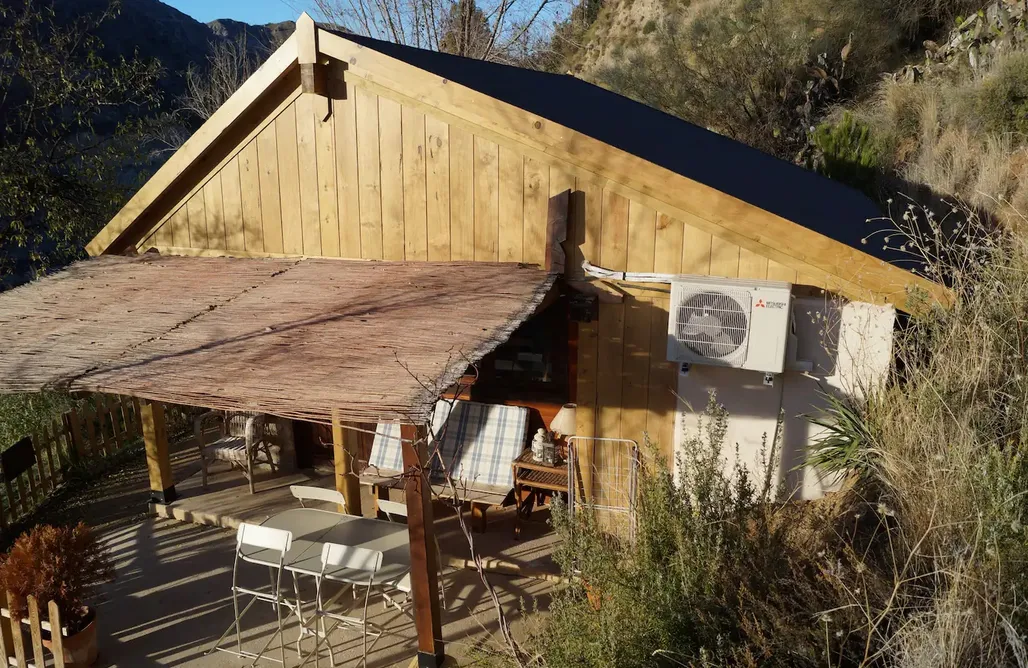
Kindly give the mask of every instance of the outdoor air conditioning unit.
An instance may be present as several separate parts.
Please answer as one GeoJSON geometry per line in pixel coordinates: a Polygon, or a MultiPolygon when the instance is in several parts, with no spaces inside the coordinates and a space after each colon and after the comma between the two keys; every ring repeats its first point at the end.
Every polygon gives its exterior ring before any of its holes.
{"type": "Polygon", "coordinates": [[[771,373],[781,373],[784,368],[791,316],[791,287],[790,283],[690,277],[683,277],[672,282],[671,303],[668,338],[668,361],[721,366],[771,373]]]}

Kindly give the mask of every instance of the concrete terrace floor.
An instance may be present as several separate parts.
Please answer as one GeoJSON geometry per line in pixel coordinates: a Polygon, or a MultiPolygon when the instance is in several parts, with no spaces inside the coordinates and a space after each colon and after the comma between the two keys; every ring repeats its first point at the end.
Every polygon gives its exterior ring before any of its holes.
{"type": "MultiPolygon", "coordinates": [[[[100,656],[97,666],[149,667],[154,666],[186,666],[196,668],[216,668],[246,665],[250,662],[222,652],[205,653],[233,619],[230,591],[233,538],[232,531],[162,519],[150,519],[114,530],[105,537],[115,557],[118,579],[104,589],[105,602],[98,605],[100,656]]],[[[466,665],[483,652],[498,651],[496,610],[476,571],[448,570],[444,577],[447,595],[443,635],[448,642],[447,651],[466,665]]],[[[407,666],[416,649],[414,628],[410,619],[372,597],[370,619],[388,632],[370,651],[369,667],[407,666]]],[[[520,606],[547,605],[551,583],[535,579],[492,575],[490,579],[506,615],[513,620],[517,632],[520,606]]],[[[257,605],[245,617],[244,648],[252,651],[262,645],[275,629],[275,614],[269,605],[257,605]]],[[[353,665],[360,655],[360,640],[357,634],[336,631],[332,638],[337,648],[337,665],[353,665]]],[[[264,586],[268,578],[265,569],[250,566],[242,581],[264,586]]],[[[295,616],[286,626],[287,643],[296,638],[297,627],[295,616]]],[[[305,600],[312,600],[313,583],[301,580],[305,600]]],[[[286,659],[293,665],[297,655],[290,648],[286,659]]]]}
{"type": "MultiPolygon", "coordinates": [[[[233,530],[139,515],[138,508],[146,493],[145,463],[140,471],[121,475],[120,490],[107,490],[94,504],[95,513],[83,508],[83,519],[97,526],[115,561],[117,580],[105,586],[98,607],[100,656],[97,666],[139,667],[168,666],[215,668],[250,665],[250,661],[220,652],[206,654],[215,640],[233,621],[230,591],[234,535],[233,530]]],[[[466,666],[501,648],[496,638],[497,611],[477,571],[453,567],[471,555],[454,517],[437,516],[437,531],[447,565],[443,576],[446,592],[443,634],[448,652],[466,666]]],[[[513,510],[491,511],[488,533],[474,535],[477,551],[487,558],[522,564],[535,572],[553,572],[551,554],[555,540],[541,512],[524,528],[522,541],[513,540],[513,510]]],[[[415,652],[415,630],[409,618],[383,605],[380,597],[372,596],[370,619],[387,631],[370,652],[369,667],[407,666],[415,652]]],[[[547,608],[552,580],[492,573],[488,578],[517,636],[524,633],[521,609],[547,608]]],[[[244,620],[244,647],[253,650],[267,641],[276,623],[272,607],[256,604],[244,620]]],[[[176,483],[195,489],[196,462],[189,442],[176,446],[173,461],[176,483]]],[[[360,655],[360,636],[350,632],[333,633],[337,665],[355,665],[360,655]]],[[[242,476],[221,469],[211,477],[211,488],[230,494],[242,476]]],[[[269,580],[265,569],[248,566],[241,581],[263,586],[269,580]]],[[[261,506],[265,515],[293,505],[276,493],[275,507],[261,506]]],[[[301,592],[307,602],[313,600],[313,580],[301,578],[301,592]]],[[[286,624],[286,640],[292,647],[298,632],[295,617],[286,624]]],[[[296,665],[296,653],[287,652],[288,665],[296,665]]],[[[373,507],[366,496],[365,511],[373,507]]],[[[326,649],[320,658],[328,662],[326,649]]],[[[305,649],[314,645],[308,638],[305,649]]]]}

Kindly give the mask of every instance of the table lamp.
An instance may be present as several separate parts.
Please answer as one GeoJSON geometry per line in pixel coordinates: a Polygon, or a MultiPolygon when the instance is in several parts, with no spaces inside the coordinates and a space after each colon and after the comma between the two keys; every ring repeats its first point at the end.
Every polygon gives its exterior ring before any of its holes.
{"type": "Polygon", "coordinates": [[[567,457],[567,438],[574,435],[576,430],[576,413],[577,405],[573,403],[565,403],[559,410],[549,425],[554,434],[564,439],[564,456],[567,457]]]}

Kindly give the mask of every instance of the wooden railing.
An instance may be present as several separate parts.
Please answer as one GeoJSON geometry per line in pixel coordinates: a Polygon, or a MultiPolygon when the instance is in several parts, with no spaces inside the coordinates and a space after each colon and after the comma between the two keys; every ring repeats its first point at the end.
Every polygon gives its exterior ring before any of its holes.
{"type": "Polygon", "coordinates": [[[56,604],[52,600],[47,604],[45,610],[41,610],[38,601],[31,595],[27,597],[28,617],[20,620],[18,624],[12,621],[11,608],[18,607],[16,594],[8,592],[4,607],[0,607],[0,653],[6,666],[16,666],[20,668],[42,668],[47,665],[56,668],[65,668],[64,639],[66,632],[61,623],[60,613],[56,604]],[[31,662],[27,656],[31,650],[31,662]],[[44,619],[42,612],[48,613],[44,619]]]}
{"type": "Polygon", "coordinates": [[[30,514],[67,480],[75,464],[86,464],[115,454],[142,437],[139,400],[130,397],[96,394],[76,409],[70,411],[39,432],[28,436],[29,442],[20,441],[15,447],[21,447],[24,457],[0,459],[0,477],[2,481],[0,515],[0,529],[4,529],[30,514]],[[26,461],[31,461],[31,465],[10,475],[4,469],[4,462],[20,459],[23,467],[26,461]]]}

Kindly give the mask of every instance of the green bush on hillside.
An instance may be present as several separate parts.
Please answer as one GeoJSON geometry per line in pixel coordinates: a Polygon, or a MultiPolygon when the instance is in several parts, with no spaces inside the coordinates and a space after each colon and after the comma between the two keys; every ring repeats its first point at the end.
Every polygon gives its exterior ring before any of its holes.
{"type": "Polygon", "coordinates": [[[851,113],[846,112],[838,123],[827,122],[821,123],[811,134],[810,140],[815,150],[813,158],[813,167],[822,174],[853,186],[869,194],[874,195],[881,170],[887,165],[881,144],[874,135],[870,126],[857,120],[851,113]]]}
{"type": "Polygon", "coordinates": [[[825,575],[841,557],[815,548],[823,542],[802,531],[807,522],[793,518],[793,505],[776,503],[777,451],[772,439],[768,439],[764,470],[752,471],[736,463],[731,466],[724,455],[728,415],[713,396],[699,432],[686,440],[680,453],[677,479],[654,450],[639,482],[637,524],[633,541],[623,533],[609,534],[602,518],[579,511],[572,521],[564,507],[556,507],[553,521],[562,540],[556,558],[573,583],[555,593],[545,628],[536,639],[540,653],[549,668],[590,668],[660,666],[773,665],[821,666],[841,655],[852,655],[863,649],[860,636],[835,632],[860,623],[856,610],[822,615],[838,597],[835,580],[825,575]]]}
{"type": "Polygon", "coordinates": [[[1013,133],[1017,144],[1028,142],[1028,53],[1015,53],[1002,60],[994,70],[983,82],[977,95],[975,110],[987,131],[1000,134],[1013,133]]]}
{"type": "Polygon", "coordinates": [[[74,406],[74,400],[66,393],[48,391],[37,393],[24,393],[5,395],[0,395],[0,452],[21,438],[41,430],[44,426],[48,428],[66,412],[74,406]]]}

